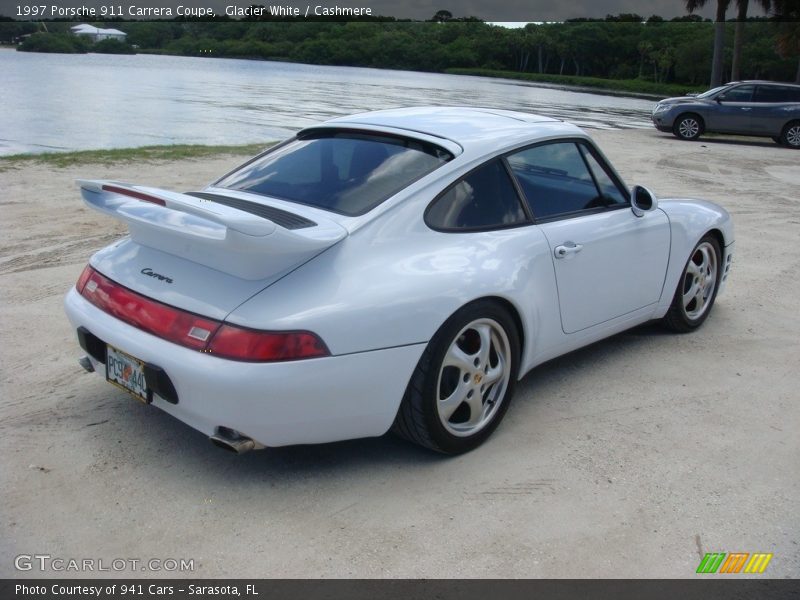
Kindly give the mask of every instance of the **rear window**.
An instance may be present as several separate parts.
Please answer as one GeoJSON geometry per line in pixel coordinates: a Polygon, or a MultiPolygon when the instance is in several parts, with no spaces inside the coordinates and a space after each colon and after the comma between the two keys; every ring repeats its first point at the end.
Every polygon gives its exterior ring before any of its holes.
{"type": "Polygon", "coordinates": [[[420,178],[453,158],[449,152],[433,144],[394,136],[346,131],[316,130],[305,134],[246,164],[217,182],[217,186],[288,200],[351,216],[363,214],[420,178]]]}

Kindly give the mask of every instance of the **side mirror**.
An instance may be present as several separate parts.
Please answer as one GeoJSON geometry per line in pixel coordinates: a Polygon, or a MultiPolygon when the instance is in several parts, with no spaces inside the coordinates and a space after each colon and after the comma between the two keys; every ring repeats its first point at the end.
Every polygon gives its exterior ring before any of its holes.
{"type": "Polygon", "coordinates": [[[638,217],[643,217],[647,212],[651,212],[657,208],[657,200],[654,194],[648,189],[642,186],[637,185],[633,187],[631,194],[631,204],[632,212],[638,217]]]}

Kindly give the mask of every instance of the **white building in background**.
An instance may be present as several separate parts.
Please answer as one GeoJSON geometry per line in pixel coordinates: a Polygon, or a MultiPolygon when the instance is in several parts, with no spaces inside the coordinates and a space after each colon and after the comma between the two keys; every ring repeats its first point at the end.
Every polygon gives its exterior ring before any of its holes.
{"type": "Polygon", "coordinates": [[[69,28],[74,35],[86,36],[90,38],[95,42],[106,39],[115,39],[124,42],[126,38],[127,34],[116,29],[106,29],[100,28],[87,24],[81,24],[69,28]]]}

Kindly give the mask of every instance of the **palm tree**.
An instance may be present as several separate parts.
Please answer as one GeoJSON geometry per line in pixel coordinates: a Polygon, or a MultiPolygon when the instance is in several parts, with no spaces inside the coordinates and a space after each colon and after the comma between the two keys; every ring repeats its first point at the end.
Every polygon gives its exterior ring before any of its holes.
{"type": "Polygon", "coordinates": [[[800,0],[773,0],[771,15],[775,18],[778,23],[777,48],[779,54],[783,57],[788,58],[795,54],[798,58],[798,67],[795,80],[796,83],[800,83],[800,0]]]}
{"type": "MultiPolygon", "coordinates": [[[[726,12],[731,0],[717,0],[716,14],[714,23],[715,29],[711,79],[711,88],[721,85],[723,77],[724,45],[725,19],[726,12]]],[[[692,13],[705,5],[708,0],[685,0],[687,10],[692,13]]]]}
{"type": "MultiPolygon", "coordinates": [[[[735,28],[734,42],[731,75],[731,81],[740,80],[740,70],[742,49],[744,42],[744,30],[749,4],[749,0],[737,0],[737,14],[735,28]]],[[[768,13],[772,4],[772,0],[758,0],[758,3],[763,7],[764,11],[768,13]]]]}
{"type": "Polygon", "coordinates": [[[735,81],[740,79],[741,50],[743,45],[744,25],[747,15],[749,0],[737,0],[737,16],[735,26],[734,42],[732,62],[731,73],[731,80],[735,81]]]}

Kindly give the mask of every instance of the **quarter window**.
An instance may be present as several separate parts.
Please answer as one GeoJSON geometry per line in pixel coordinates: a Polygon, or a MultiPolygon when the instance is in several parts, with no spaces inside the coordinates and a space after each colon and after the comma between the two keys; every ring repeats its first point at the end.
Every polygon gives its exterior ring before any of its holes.
{"type": "Polygon", "coordinates": [[[558,142],[536,146],[511,155],[507,159],[513,173],[517,179],[533,214],[538,219],[548,219],[606,207],[627,202],[610,177],[592,156],[594,164],[593,170],[600,179],[600,184],[604,191],[600,192],[577,144],[573,142],[558,142]]]}
{"type": "Polygon", "coordinates": [[[519,198],[507,171],[500,160],[496,159],[473,171],[455,184],[432,202],[426,212],[425,221],[431,228],[442,230],[481,230],[514,226],[526,222],[526,217],[519,198]]]}

